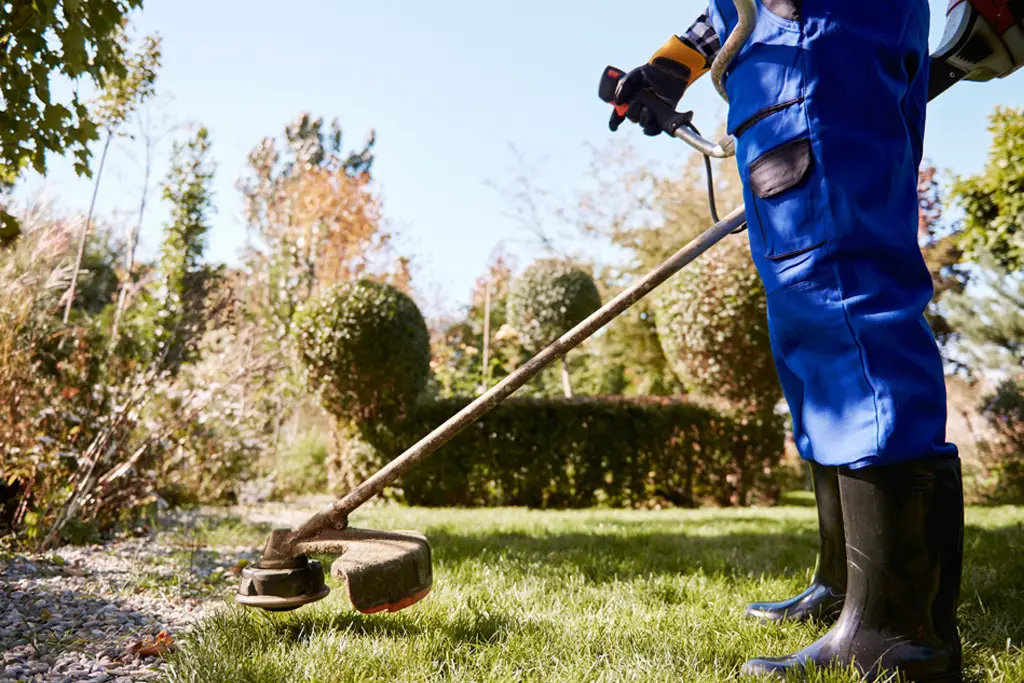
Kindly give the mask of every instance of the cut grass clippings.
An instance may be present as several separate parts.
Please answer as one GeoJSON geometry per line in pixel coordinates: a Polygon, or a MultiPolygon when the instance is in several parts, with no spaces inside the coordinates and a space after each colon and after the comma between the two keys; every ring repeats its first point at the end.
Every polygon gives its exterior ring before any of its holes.
{"type": "MultiPolygon", "coordinates": [[[[434,546],[435,589],[422,603],[396,614],[361,615],[348,604],[343,587],[328,579],[334,591],[326,600],[290,613],[277,614],[231,606],[180,639],[178,650],[167,657],[170,681],[325,682],[471,681],[475,683],[613,681],[679,681],[689,683],[738,681],[741,664],[753,656],[788,654],[814,641],[828,629],[809,625],[760,625],[741,618],[749,601],[789,597],[803,589],[812,575],[816,549],[816,512],[802,500],[793,505],[770,509],[638,511],[529,511],[520,509],[430,510],[386,506],[354,515],[353,526],[425,531],[434,546]]],[[[969,682],[1021,683],[1024,676],[1024,507],[969,508],[964,579],[960,614],[969,682]]],[[[825,672],[810,679],[831,682],[857,681],[851,673],[825,672]]]]}

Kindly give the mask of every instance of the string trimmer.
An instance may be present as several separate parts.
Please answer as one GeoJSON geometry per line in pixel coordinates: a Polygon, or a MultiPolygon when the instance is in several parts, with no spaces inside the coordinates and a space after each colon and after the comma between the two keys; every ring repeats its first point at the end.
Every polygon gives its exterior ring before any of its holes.
{"type": "MultiPolygon", "coordinates": [[[[742,206],[718,220],[710,180],[710,157],[725,158],[734,155],[734,140],[729,136],[715,143],[703,138],[691,123],[692,113],[679,113],[651,96],[644,103],[666,132],[690,144],[708,160],[709,192],[715,224],[653,271],[642,278],[335,503],[318,512],[296,529],[276,529],[267,540],[259,563],[243,570],[236,598],[239,603],[274,611],[291,610],[328,596],[322,566],[309,555],[340,556],[332,565],[332,575],[346,583],[352,604],[361,612],[398,611],[419,601],[428,594],[433,583],[430,546],[424,534],[408,531],[379,531],[348,528],[349,515],[561,357],[583,342],[718,242],[746,225],[742,206]]],[[[933,57],[931,98],[958,80],[986,80],[1007,75],[1019,66],[1024,56],[1024,31],[1014,29],[1024,18],[1020,0],[954,0],[951,6],[946,41],[933,57]],[[958,70],[943,72],[942,64],[958,70]],[[994,29],[988,23],[999,21],[994,29]]],[[[723,79],[727,67],[752,33],[757,19],[757,0],[734,0],[739,14],[739,24],[726,41],[710,69],[716,89],[725,97],[723,79]]],[[[609,103],[623,71],[609,66],[603,73],[599,95],[609,103]]]]}

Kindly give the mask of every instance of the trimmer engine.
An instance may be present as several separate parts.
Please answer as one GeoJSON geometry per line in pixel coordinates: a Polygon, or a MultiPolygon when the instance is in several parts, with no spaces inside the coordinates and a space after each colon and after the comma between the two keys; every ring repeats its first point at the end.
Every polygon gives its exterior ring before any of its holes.
{"type": "Polygon", "coordinates": [[[931,57],[930,100],[961,80],[984,81],[1006,77],[1024,65],[1024,0],[951,0],[948,8],[945,31],[940,46],[931,57]]]}

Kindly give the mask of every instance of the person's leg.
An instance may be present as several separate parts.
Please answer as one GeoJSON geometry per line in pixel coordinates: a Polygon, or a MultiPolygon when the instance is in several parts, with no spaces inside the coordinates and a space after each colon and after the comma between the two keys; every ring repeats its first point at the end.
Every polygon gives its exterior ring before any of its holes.
{"type": "Polygon", "coordinates": [[[809,587],[797,596],[781,602],[755,603],[748,606],[744,614],[749,618],[765,621],[798,621],[815,620],[825,622],[835,621],[841,611],[847,583],[847,569],[843,521],[837,468],[824,466],[812,461],[808,463],[811,469],[818,516],[819,547],[816,571],[809,587]]]}
{"type": "MultiPolygon", "coordinates": [[[[745,673],[780,675],[806,666],[855,665],[872,675],[881,669],[897,669],[911,681],[953,682],[961,680],[956,610],[959,593],[963,527],[963,509],[957,449],[945,441],[945,386],[940,352],[923,316],[932,294],[931,280],[916,241],[916,174],[920,159],[927,77],[927,3],[914,0],[879,17],[874,5],[805,0],[803,20],[786,27],[803,38],[802,63],[788,70],[801,79],[803,121],[784,112],[771,114],[751,127],[737,149],[746,195],[752,250],[767,291],[774,352],[791,377],[786,393],[803,457],[838,468],[849,574],[844,606],[836,624],[822,639],[792,656],[749,661],[745,673]]],[[[752,64],[752,84],[766,82],[752,64]]]]}
{"type": "Polygon", "coordinates": [[[847,534],[850,576],[844,608],[835,626],[821,640],[788,657],[755,659],[746,663],[742,673],[784,675],[788,669],[805,669],[811,662],[820,669],[835,664],[845,667],[853,663],[870,678],[884,672],[900,671],[908,682],[962,683],[960,643],[956,628],[956,605],[958,601],[962,539],[962,492],[958,460],[922,460],[858,469],[841,468],[840,483],[847,534]]]}

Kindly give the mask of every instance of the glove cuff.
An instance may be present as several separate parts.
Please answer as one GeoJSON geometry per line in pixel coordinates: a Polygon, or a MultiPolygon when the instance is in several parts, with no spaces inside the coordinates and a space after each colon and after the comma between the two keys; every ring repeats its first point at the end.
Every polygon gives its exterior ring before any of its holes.
{"type": "Polygon", "coordinates": [[[677,36],[673,35],[662,47],[658,49],[650,59],[649,64],[670,72],[684,82],[686,89],[707,72],[710,68],[704,55],[690,46],[677,36]]]}

